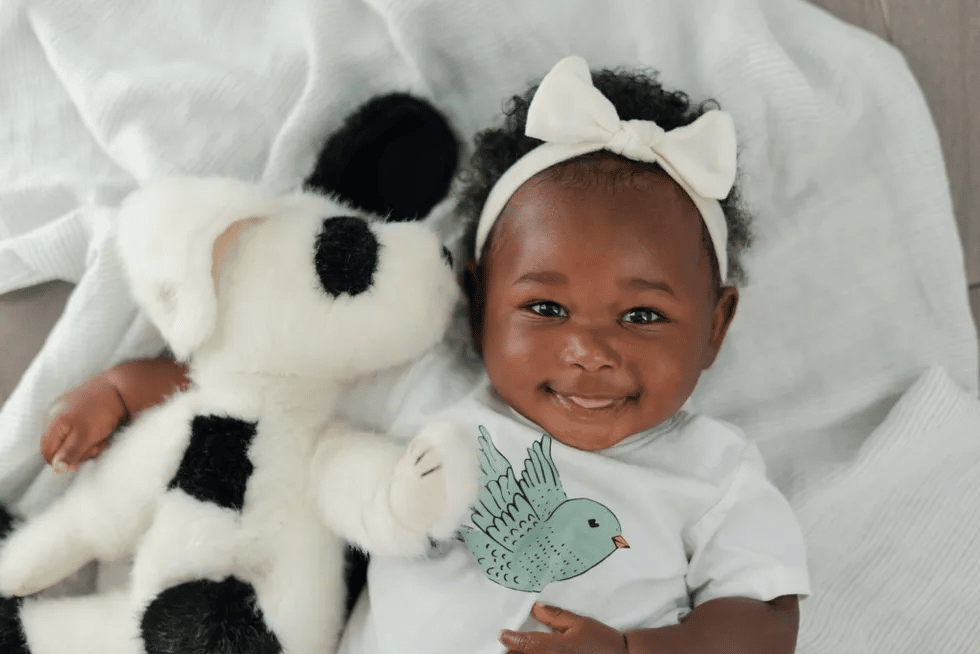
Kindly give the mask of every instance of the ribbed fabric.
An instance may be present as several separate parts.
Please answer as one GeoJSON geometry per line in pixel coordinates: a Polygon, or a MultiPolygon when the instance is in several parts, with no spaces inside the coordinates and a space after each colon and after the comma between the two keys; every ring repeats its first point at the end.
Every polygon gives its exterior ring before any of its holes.
{"type": "Polygon", "coordinates": [[[798,651],[802,654],[863,654],[868,652],[970,654],[980,651],[980,436],[980,402],[955,385],[940,367],[928,370],[897,403],[882,424],[865,441],[854,460],[820,478],[813,478],[799,494],[790,498],[798,514],[807,543],[813,593],[803,604],[798,651]]]}

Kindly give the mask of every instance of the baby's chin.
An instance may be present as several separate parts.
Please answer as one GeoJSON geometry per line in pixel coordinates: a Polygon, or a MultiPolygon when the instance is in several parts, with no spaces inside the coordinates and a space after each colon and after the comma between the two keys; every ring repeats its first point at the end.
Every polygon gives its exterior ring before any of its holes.
{"type": "Polygon", "coordinates": [[[600,451],[611,447],[634,435],[647,430],[655,425],[635,424],[631,421],[614,420],[585,422],[561,417],[550,416],[533,421],[544,429],[555,440],[570,447],[585,451],[600,451]]]}
{"type": "Polygon", "coordinates": [[[571,428],[568,429],[546,429],[547,433],[555,440],[569,447],[584,451],[601,451],[609,448],[628,438],[633,434],[611,434],[607,431],[600,434],[589,433],[590,430],[579,430],[571,428]]]}
{"type": "Polygon", "coordinates": [[[659,405],[654,406],[645,402],[643,394],[620,396],[611,399],[579,397],[560,393],[550,388],[546,388],[536,395],[537,402],[529,408],[529,419],[539,425],[556,440],[570,447],[586,451],[599,451],[613,446],[632,436],[656,426],[672,415],[668,407],[659,405]]]}

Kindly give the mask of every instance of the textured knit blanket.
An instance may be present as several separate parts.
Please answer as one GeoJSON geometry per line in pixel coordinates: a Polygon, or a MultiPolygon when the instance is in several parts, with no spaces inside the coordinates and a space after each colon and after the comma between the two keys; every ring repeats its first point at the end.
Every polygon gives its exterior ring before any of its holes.
{"type": "MultiPolygon", "coordinates": [[[[35,499],[56,492],[44,483],[38,445],[46,407],[63,391],[121,359],[157,353],[162,342],[131,302],[112,249],[112,215],[121,198],[144,180],[163,173],[227,174],[292,189],[307,174],[320,143],[347,111],[378,91],[407,90],[429,97],[445,111],[463,139],[497,120],[503,99],[540,77],[562,56],[579,53],[594,66],[647,66],[660,70],[665,85],[687,91],[695,100],[714,98],[735,117],[740,139],[740,184],[755,219],[756,243],[745,261],[751,278],[725,349],[692,398],[695,409],[740,424],[761,445],[773,477],[799,510],[810,548],[814,596],[804,603],[800,652],[978,652],[977,620],[966,614],[980,604],[980,572],[968,553],[980,539],[980,502],[977,340],[966,298],[966,281],[938,139],[920,92],[898,51],[800,0],[537,0],[533,2],[458,0],[203,0],[197,2],[84,0],[3,0],[0,9],[0,293],[55,278],[77,283],[62,319],[0,413],[0,501],[17,501],[33,483],[35,499]]],[[[438,223],[453,238],[452,219],[446,215],[438,223]]]]}

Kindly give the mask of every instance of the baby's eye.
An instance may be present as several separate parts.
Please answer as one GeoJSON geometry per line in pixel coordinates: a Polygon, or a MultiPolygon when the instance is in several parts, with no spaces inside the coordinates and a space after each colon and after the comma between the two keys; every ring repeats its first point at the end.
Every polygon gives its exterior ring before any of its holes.
{"type": "Polygon", "coordinates": [[[646,308],[632,308],[624,314],[622,319],[624,322],[628,322],[642,324],[649,324],[662,319],[662,316],[653,310],[646,308]]]}
{"type": "Polygon", "coordinates": [[[546,317],[566,317],[567,314],[564,308],[560,305],[556,303],[548,301],[541,302],[538,302],[528,305],[528,309],[537,314],[546,317]]]}

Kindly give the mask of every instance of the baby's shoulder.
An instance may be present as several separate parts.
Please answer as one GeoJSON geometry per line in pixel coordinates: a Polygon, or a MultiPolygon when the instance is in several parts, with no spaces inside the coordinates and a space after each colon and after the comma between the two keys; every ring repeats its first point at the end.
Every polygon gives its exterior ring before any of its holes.
{"type": "Polygon", "coordinates": [[[673,423],[666,432],[648,442],[634,454],[634,458],[660,468],[667,468],[676,474],[704,479],[721,480],[729,477],[746,466],[759,470],[764,475],[764,466],[757,447],[746,436],[742,429],[731,423],[697,413],[681,412],[672,419],[673,423]]]}

